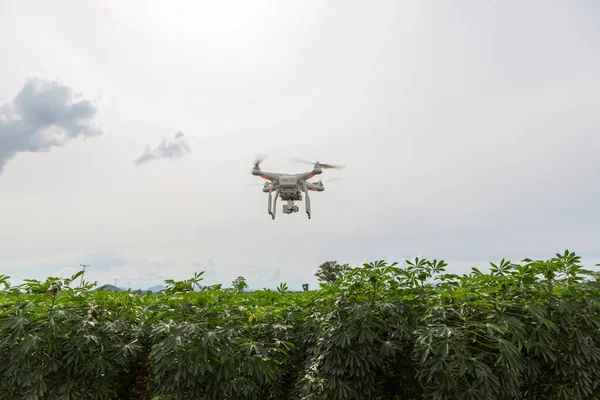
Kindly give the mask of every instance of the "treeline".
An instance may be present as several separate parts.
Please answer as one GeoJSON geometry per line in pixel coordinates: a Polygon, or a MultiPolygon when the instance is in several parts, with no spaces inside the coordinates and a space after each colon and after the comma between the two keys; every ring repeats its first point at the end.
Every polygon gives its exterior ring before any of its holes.
{"type": "Polygon", "coordinates": [[[68,279],[50,278],[44,281],[29,280],[18,286],[10,286],[7,276],[0,276],[0,396],[4,399],[316,399],[481,399],[599,399],[600,393],[600,284],[598,274],[583,268],[579,256],[568,251],[547,260],[500,261],[492,264],[488,274],[474,268],[468,275],[447,274],[445,261],[421,259],[409,260],[402,266],[380,261],[352,267],[345,265],[330,278],[322,278],[321,289],[289,294],[282,285],[278,291],[264,290],[243,294],[243,284],[224,289],[219,285],[193,290],[202,280],[201,272],[185,281],[166,281],[167,289],[159,295],[98,291],[88,282],[79,283],[80,273],[68,279]]]}

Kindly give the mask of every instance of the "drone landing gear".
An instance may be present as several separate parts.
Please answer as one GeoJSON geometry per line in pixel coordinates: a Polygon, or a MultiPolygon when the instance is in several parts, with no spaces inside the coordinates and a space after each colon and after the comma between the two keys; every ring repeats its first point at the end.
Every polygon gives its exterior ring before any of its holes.
{"type": "Polygon", "coordinates": [[[268,211],[269,213],[272,217],[272,219],[275,219],[275,215],[277,199],[279,196],[280,190],[278,187],[275,192],[275,197],[273,203],[273,208],[271,211],[272,199],[272,190],[269,191],[268,206],[268,211]]]}
{"type": "Polygon", "coordinates": [[[306,183],[305,181],[303,185],[303,190],[305,194],[305,202],[306,212],[309,220],[311,218],[311,214],[310,199],[306,183]]]}
{"type": "MultiPolygon", "coordinates": [[[[275,191],[274,199],[273,197],[272,190],[269,190],[268,205],[268,212],[272,219],[275,219],[276,213],[276,209],[277,201],[279,197],[280,193],[280,189],[278,187],[275,191]]],[[[293,200],[287,200],[287,204],[283,205],[283,211],[285,214],[289,214],[300,211],[297,205],[295,205],[293,200]]],[[[306,212],[310,220],[311,214],[310,201],[307,190],[305,188],[306,200],[306,212]]]]}

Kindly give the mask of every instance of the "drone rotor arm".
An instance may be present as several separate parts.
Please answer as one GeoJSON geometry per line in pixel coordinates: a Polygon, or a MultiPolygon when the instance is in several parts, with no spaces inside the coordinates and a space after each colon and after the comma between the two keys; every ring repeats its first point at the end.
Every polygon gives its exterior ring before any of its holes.
{"type": "Polygon", "coordinates": [[[324,191],[324,187],[320,184],[311,182],[305,182],[306,186],[307,189],[313,191],[320,191],[318,192],[324,191]]]}
{"type": "Polygon", "coordinates": [[[317,175],[322,173],[322,170],[318,169],[314,169],[313,171],[300,173],[295,174],[296,178],[299,180],[305,180],[310,179],[317,175]]]}
{"type": "Polygon", "coordinates": [[[252,173],[253,175],[258,176],[266,180],[275,181],[279,180],[282,174],[263,171],[257,170],[253,170],[252,173]]]}

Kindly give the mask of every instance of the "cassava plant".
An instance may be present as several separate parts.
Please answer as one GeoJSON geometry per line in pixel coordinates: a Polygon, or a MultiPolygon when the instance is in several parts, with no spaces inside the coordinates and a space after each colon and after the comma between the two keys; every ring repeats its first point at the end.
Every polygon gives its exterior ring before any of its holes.
{"type": "Polygon", "coordinates": [[[600,274],[583,267],[579,255],[567,250],[546,260],[494,261],[486,272],[473,267],[469,274],[452,274],[444,260],[417,258],[400,263],[377,261],[353,267],[345,264],[315,290],[290,293],[285,283],[276,288],[247,292],[243,277],[226,289],[222,285],[200,286],[203,271],[184,281],[166,280],[167,288],[160,294],[99,290],[94,283],[76,281],[82,272],[66,278],[28,279],[15,287],[6,275],[0,275],[0,399],[114,399],[135,400],[214,399],[329,400],[346,399],[387,400],[488,399],[591,400],[600,398],[600,274]]]}

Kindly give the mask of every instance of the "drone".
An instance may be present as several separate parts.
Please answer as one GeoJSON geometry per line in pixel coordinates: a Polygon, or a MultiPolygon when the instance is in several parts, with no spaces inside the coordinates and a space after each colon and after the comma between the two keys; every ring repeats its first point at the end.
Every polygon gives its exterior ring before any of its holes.
{"type": "Polygon", "coordinates": [[[308,180],[323,173],[323,169],[343,169],[344,166],[333,165],[294,159],[294,161],[304,163],[313,164],[313,169],[307,172],[293,173],[281,173],[265,172],[260,169],[260,164],[264,161],[265,157],[258,157],[255,162],[252,171],[252,175],[259,176],[267,181],[262,188],[263,192],[269,194],[268,199],[268,212],[274,220],[276,215],[275,211],[278,198],[288,203],[283,205],[283,211],[286,215],[299,211],[298,206],[294,204],[294,201],[302,201],[303,192],[306,198],[305,205],[308,218],[311,219],[311,209],[308,191],[315,191],[320,192],[324,191],[324,186],[321,180],[317,182],[308,182],[308,180]]]}

